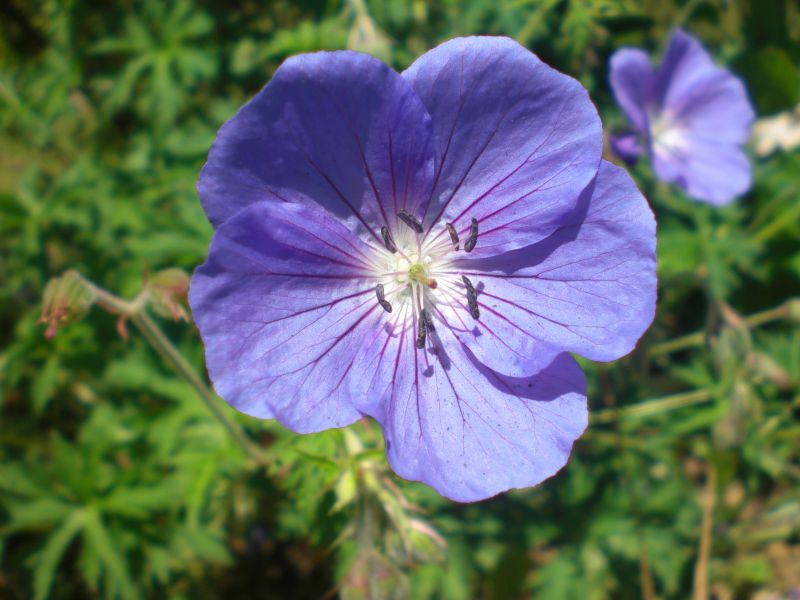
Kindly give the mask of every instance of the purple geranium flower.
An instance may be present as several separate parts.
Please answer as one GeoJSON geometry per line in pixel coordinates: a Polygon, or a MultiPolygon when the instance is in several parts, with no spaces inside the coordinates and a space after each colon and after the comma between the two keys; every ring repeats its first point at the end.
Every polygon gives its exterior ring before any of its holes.
{"type": "Polygon", "coordinates": [[[300,55],[287,60],[264,89],[221,129],[197,185],[205,209],[216,229],[207,260],[194,274],[189,298],[206,347],[208,370],[218,393],[236,409],[259,418],[274,418],[301,434],[345,426],[367,414],[382,424],[389,463],[401,477],[425,482],[450,499],[473,502],[511,488],[531,486],[558,472],[587,423],[584,376],[568,351],[606,362],[628,353],[652,320],[655,300],[655,222],[645,201],[625,171],[601,160],[601,123],[581,84],[547,66],[511,39],[484,37],[452,40],[423,55],[402,75],[367,55],[344,51],[300,55]]]}
{"type": "Polygon", "coordinates": [[[631,163],[646,149],[649,153],[657,178],[680,186],[689,196],[714,205],[725,204],[749,190],[751,183],[751,166],[741,146],[747,140],[754,113],[742,82],[727,70],[717,67],[699,41],[682,30],[674,30],[661,65],[654,70],[646,53],[638,49],[620,49],[612,55],[610,81],[616,98],[634,129],[632,133],[613,138],[612,147],[619,156],[631,163]]]}

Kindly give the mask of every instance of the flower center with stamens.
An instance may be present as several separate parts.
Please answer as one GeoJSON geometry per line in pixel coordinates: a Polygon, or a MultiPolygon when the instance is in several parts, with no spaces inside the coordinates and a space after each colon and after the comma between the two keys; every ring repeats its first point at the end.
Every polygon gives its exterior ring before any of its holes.
{"type": "Polygon", "coordinates": [[[402,209],[398,215],[401,224],[392,231],[386,224],[380,228],[383,245],[388,254],[383,254],[388,260],[380,259],[386,270],[378,274],[375,290],[376,300],[385,312],[404,320],[410,314],[416,324],[416,344],[419,349],[432,344],[432,335],[435,330],[435,319],[448,319],[442,311],[463,308],[475,319],[479,319],[478,292],[467,277],[459,276],[454,270],[454,260],[473,251],[478,241],[479,227],[478,219],[472,218],[466,232],[462,227],[460,234],[466,234],[462,248],[459,232],[454,224],[447,222],[439,232],[425,231],[421,221],[414,215],[402,209]]]}

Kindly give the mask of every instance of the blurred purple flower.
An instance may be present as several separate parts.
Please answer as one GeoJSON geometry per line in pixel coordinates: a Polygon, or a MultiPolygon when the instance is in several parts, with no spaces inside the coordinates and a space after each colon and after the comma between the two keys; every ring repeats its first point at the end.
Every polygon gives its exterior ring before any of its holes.
{"type": "Polygon", "coordinates": [[[527,50],[507,38],[454,39],[421,56],[402,76],[372,57],[352,52],[323,52],[292,57],[279,68],[271,82],[221,129],[197,184],[203,205],[216,229],[207,260],[194,274],[189,299],[205,344],[209,372],[218,393],[236,409],[259,418],[274,418],[301,434],[345,426],[367,414],[382,424],[389,463],[401,477],[425,482],[450,499],[473,502],[511,488],[533,486],[560,470],[587,424],[585,379],[568,351],[606,362],[627,354],[652,320],[655,301],[655,221],[645,201],[625,171],[601,160],[601,125],[595,108],[578,82],[546,66],[527,50]]]}
{"type": "Polygon", "coordinates": [[[617,100],[635,131],[612,138],[611,145],[616,154],[630,164],[647,148],[657,178],[678,185],[691,197],[715,205],[723,205],[749,190],[751,183],[751,166],[741,146],[747,140],[754,113],[742,82],[727,70],[715,66],[711,57],[697,39],[679,29],[674,31],[660,66],[654,70],[646,53],[641,50],[628,48],[619,50],[611,57],[610,82],[617,100]]]}

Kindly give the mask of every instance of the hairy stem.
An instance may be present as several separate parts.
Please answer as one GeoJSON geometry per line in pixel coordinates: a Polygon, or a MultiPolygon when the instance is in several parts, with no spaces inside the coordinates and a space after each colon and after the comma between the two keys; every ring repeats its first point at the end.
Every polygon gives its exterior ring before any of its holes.
{"type": "Polygon", "coordinates": [[[697,561],[695,565],[693,592],[693,600],[708,600],[708,566],[711,552],[715,501],[716,497],[716,470],[713,464],[709,463],[707,467],[707,477],[706,488],[701,498],[701,502],[703,511],[697,561]]]}
{"type": "Polygon", "coordinates": [[[711,392],[707,390],[697,390],[653,399],[620,408],[610,408],[594,412],[591,418],[593,423],[606,423],[628,418],[641,418],[684,407],[704,402],[711,399],[711,392]]]}
{"type": "Polygon", "coordinates": [[[223,411],[216,395],[197,373],[146,312],[146,306],[149,294],[146,287],[132,300],[125,300],[97,286],[93,283],[83,278],[85,284],[95,296],[96,302],[100,307],[109,312],[130,319],[150,344],[170,365],[180,376],[192,386],[208,409],[227,431],[247,455],[258,463],[265,463],[264,453],[251,440],[240,426],[223,411]]]}
{"type": "Polygon", "coordinates": [[[132,316],[132,321],[153,346],[171,365],[175,371],[193,387],[209,410],[217,419],[246,453],[251,458],[258,462],[264,462],[264,456],[260,449],[251,441],[242,428],[221,409],[218,398],[197,374],[183,356],[164,334],[157,325],[145,312],[141,311],[132,316]]]}
{"type": "MultiPolygon", "coordinates": [[[[650,358],[669,354],[689,348],[700,346],[704,343],[705,337],[705,331],[700,331],[686,335],[654,345],[649,349],[647,353],[650,358]]],[[[750,327],[757,327],[768,323],[787,318],[789,315],[789,300],[775,307],[749,316],[744,318],[746,325],[750,327]]]]}

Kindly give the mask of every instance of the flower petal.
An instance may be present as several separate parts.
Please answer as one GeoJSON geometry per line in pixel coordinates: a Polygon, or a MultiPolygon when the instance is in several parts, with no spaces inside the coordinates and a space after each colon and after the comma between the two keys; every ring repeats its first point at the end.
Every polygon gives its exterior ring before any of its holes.
{"type": "Polygon", "coordinates": [[[356,52],[338,51],[292,56],[277,70],[271,82],[221,128],[198,181],[198,190],[209,218],[216,227],[244,207],[259,201],[292,199],[320,205],[348,222],[353,231],[369,231],[377,240],[380,224],[393,223],[400,207],[419,215],[424,213],[430,193],[433,169],[433,149],[430,117],[409,84],[394,71],[376,59],[356,52]]]}
{"type": "Polygon", "coordinates": [[[348,378],[361,376],[353,372],[353,361],[365,338],[375,334],[375,322],[383,312],[375,298],[374,284],[369,284],[370,256],[363,251],[367,246],[325,211],[293,203],[260,202],[245,208],[222,224],[214,234],[207,261],[195,271],[190,289],[190,303],[205,344],[208,371],[218,394],[239,411],[261,418],[275,418],[294,431],[303,433],[347,425],[362,416],[348,392],[348,378]]]}
{"type": "MultiPolygon", "coordinates": [[[[511,39],[496,37],[471,37],[451,40],[424,54],[403,73],[422,99],[432,117],[438,161],[432,200],[425,221],[428,228],[440,225],[440,217],[455,224],[459,233],[466,235],[473,217],[479,220],[480,236],[474,255],[486,256],[514,249],[542,239],[556,229],[562,217],[574,208],[580,193],[596,174],[600,160],[602,140],[600,119],[585,90],[577,81],[552,69],[511,39]]],[[[435,236],[447,235],[442,228],[435,236]]]]}
{"type": "Polygon", "coordinates": [[[740,79],[725,69],[715,66],[711,57],[698,40],[681,30],[675,30],[663,62],[657,73],[658,84],[662,101],[662,109],[676,126],[696,137],[710,142],[740,144],[745,142],[749,136],[750,127],[755,115],[746,90],[740,79]]]}
{"type": "Polygon", "coordinates": [[[655,146],[653,153],[653,163],[656,174],[662,180],[674,183],[684,189],[690,197],[715,205],[725,205],[748,191],[751,185],[751,165],[744,151],[736,145],[711,142],[686,136],[677,148],[655,146]]]}
{"type": "Polygon", "coordinates": [[[697,81],[705,77],[709,71],[717,70],[712,58],[699,41],[682,29],[675,29],[673,33],[660,65],[656,72],[656,93],[659,105],[663,108],[680,106],[684,98],[697,81]]]}
{"type": "Polygon", "coordinates": [[[609,144],[613,152],[629,166],[635,165],[639,158],[645,151],[642,145],[641,134],[628,132],[609,136],[609,144]]]}
{"type": "Polygon", "coordinates": [[[717,143],[741,144],[747,141],[755,115],[742,82],[730,73],[721,69],[715,69],[702,79],[698,80],[682,101],[680,106],[672,107],[675,112],[674,121],[682,128],[690,132],[693,137],[717,143]]]}
{"type": "Polygon", "coordinates": [[[468,275],[478,291],[480,319],[466,321],[467,327],[454,324],[460,338],[474,353],[476,357],[490,368],[509,375],[520,376],[535,372],[563,351],[575,352],[593,360],[610,361],[630,352],[653,319],[656,295],[655,220],[647,203],[625,170],[604,161],[593,186],[586,190],[574,212],[552,236],[529,247],[488,259],[459,261],[452,270],[468,275]]]}
{"type": "Polygon", "coordinates": [[[644,132],[648,131],[648,124],[647,105],[652,99],[654,91],[654,72],[647,54],[640,49],[624,48],[615,52],[610,59],[610,83],[617,102],[623,109],[631,124],[638,130],[644,132]]]}
{"type": "Polygon", "coordinates": [[[573,443],[584,431],[588,421],[584,378],[580,368],[571,357],[563,353],[537,374],[523,378],[510,378],[494,372],[482,365],[443,327],[436,337],[437,352],[417,350],[413,344],[398,344],[399,351],[380,362],[400,363],[402,374],[388,387],[385,413],[377,418],[383,424],[387,456],[391,466],[400,477],[428,484],[444,496],[456,501],[469,502],[487,498],[509,489],[533,486],[553,475],[567,462],[573,443]]]}

